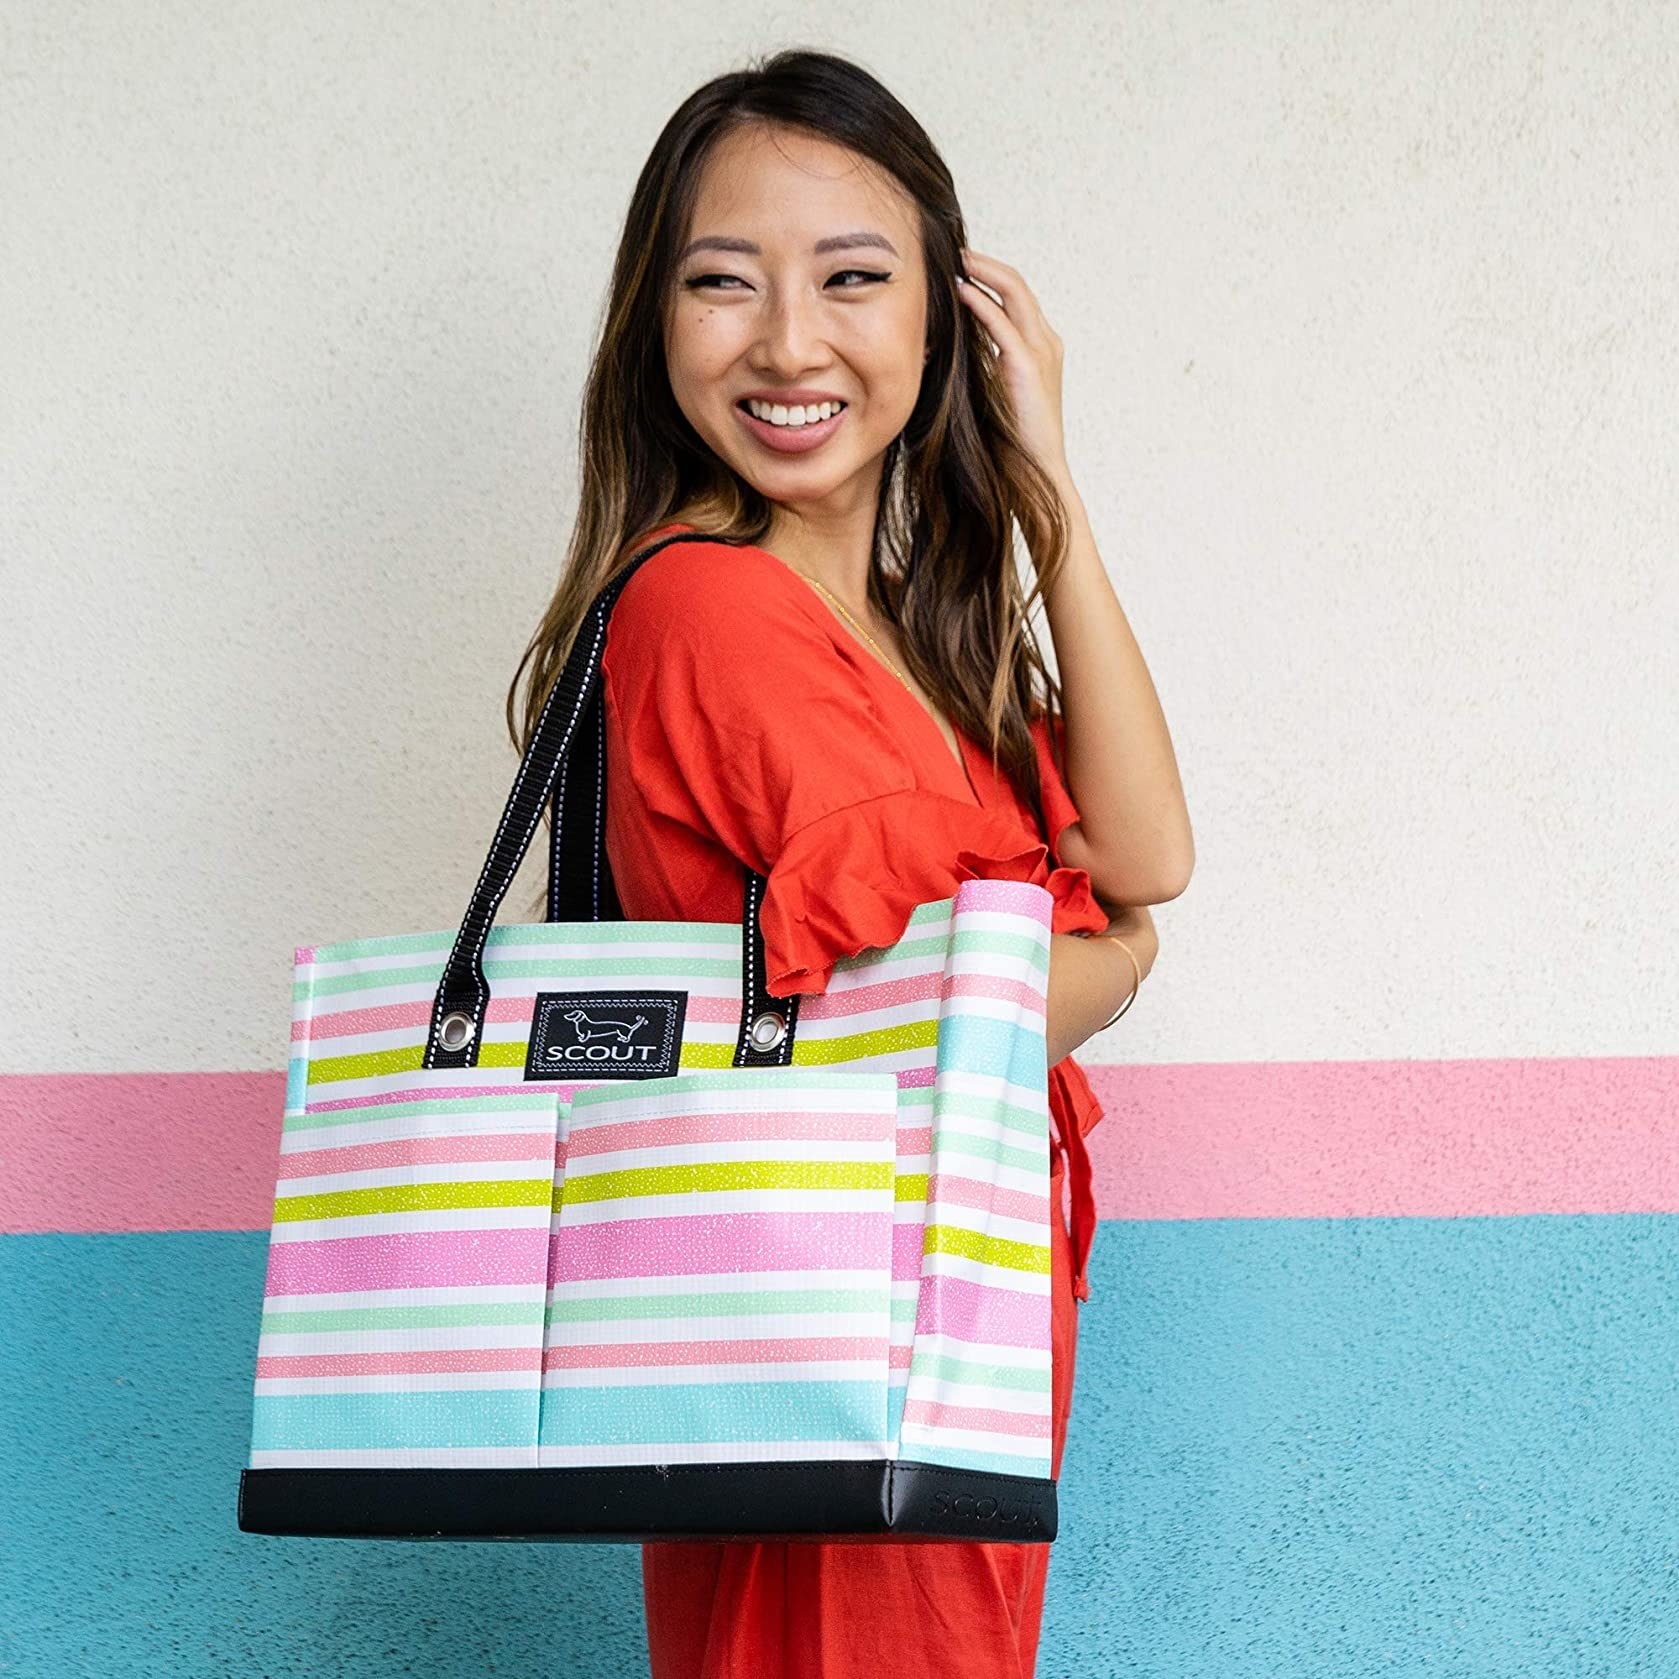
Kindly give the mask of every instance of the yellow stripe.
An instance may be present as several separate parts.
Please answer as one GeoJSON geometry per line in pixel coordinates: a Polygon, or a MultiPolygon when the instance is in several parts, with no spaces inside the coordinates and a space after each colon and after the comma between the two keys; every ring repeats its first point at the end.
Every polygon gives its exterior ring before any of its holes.
{"type": "Polygon", "coordinates": [[[274,1222],[324,1219],[381,1213],[436,1211],[454,1209],[533,1206],[551,1204],[553,1193],[552,1177],[512,1180],[477,1180],[390,1185],[276,1198],[274,1205],[274,1222]]]}
{"type": "Polygon", "coordinates": [[[896,1180],[895,1200],[900,1201],[925,1201],[927,1197],[929,1174],[920,1173],[916,1174],[900,1174],[896,1180]]]}
{"type": "Polygon", "coordinates": [[[924,1253],[944,1252],[1005,1268],[1044,1274],[1051,1273],[1050,1247],[992,1236],[953,1225],[932,1225],[925,1230],[924,1253]]]}
{"type": "MultiPolygon", "coordinates": [[[[425,1047],[424,1043],[385,1050],[311,1060],[308,1072],[308,1085],[369,1078],[420,1070],[423,1066],[425,1047]]],[[[493,1068],[524,1067],[527,1046],[520,1042],[492,1041],[481,1046],[477,1066],[493,1068]]]]}
{"type": "Polygon", "coordinates": [[[842,1036],[818,1038],[802,1035],[795,1041],[792,1065],[822,1065],[937,1046],[938,1022],[936,1018],[842,1036]]]}
{"type": "Polygon", "coordinates": [[[751,1189],[885,1189],[891,1187],[894,1168],[891,1162],[810,1161],[810,1162],[767,1161],[706,1162],[626,1169],[567,1177],[562,1194],[567,1205],[626,1197],[751,1189]]]}

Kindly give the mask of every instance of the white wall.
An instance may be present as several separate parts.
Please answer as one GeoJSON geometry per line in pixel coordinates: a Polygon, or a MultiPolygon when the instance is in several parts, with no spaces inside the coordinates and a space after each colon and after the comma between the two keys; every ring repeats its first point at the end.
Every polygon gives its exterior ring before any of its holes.
{"type": "Polygon", "coordinates": [[[569,531],[577,396],[629,187],[667,112],[706,77],[782,44],[824,45],[862,59],[922,117],[958,177],[975,246],[1021,268],[1065,339],[1072,464],[1175,730],[1200,856],[1189,893],[1156,912],[1164,946],[1146,999],[1084,1058],[1164,1061],[1668,1052],[1679,998],[1679,751],[1672,744],[1677,669],[1679,9],[1669,5],[955,5],[817,7],[154,5],[126,10],[8,0],[0,20],[0,859],[0,1072],[277,1069],[284,1060],[292,945],[457,922],[514,772],[500,705],[569,531]]]}

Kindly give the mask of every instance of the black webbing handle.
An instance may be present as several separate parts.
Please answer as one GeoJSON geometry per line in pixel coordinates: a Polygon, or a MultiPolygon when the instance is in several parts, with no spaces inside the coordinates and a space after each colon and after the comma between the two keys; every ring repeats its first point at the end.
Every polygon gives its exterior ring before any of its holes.
{"type": "MultiPolygon", "coordinates": [[[[494,918],[528,850],[544,805],[553,798],[554,840],[549,887],[549,920],[622,919],[605,852],[605,757],[602,661],[610,615],[622,590],[638,568],[672,541],[729,541],[686,531],[658,540],[635,555],[600,592],[586,614],[558,680],[545,701],[440,980],[422,1064],[426,1070],[476,1067],[490,991],[482,959],[494,918]]],[[[758,912],[766,877],[746,868],[742,917],[742,1014],[734,1065],[789,1065],[799,997],[774,999],[764,990],[765,958],[758,912]]]]}

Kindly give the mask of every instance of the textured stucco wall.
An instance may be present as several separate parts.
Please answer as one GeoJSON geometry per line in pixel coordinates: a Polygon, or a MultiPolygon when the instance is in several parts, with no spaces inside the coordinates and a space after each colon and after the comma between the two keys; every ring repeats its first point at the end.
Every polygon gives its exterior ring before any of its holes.
{"type": "Polygon", "coordinates": [[[860,57],[923,117],[962,186],[974,245],[1021,268],[1064,338],[1071,462],[1171,720],[1198,838],[1191,891],[1157,911],[1163,951],[1143,1001],[1085,1052],[1110,1111],[1093,1139],[1104,1195],[1041,1673],[1660,1673],[1679,1665],[1679,1502],[1666,1435],[1674,1396],[1679,753],[1672,744],[1679,592],[1678,8],[1666,4],[969,6],[770,8],[152,5],[130,13],[11,0],[0,17],[0,1086],[0,1308],[20,1329],[0,1381],[6,1546],[29,1545],[42,1594],[0,1612],[0,1672],[272,1673],[481,1671],[489,1621],[369,1620],[366,1607],[496,1595],[497,1626],[559,1601],[596,1620],[513,1637],[497,1663],[524,1672],[574,1630],[580,1672],[638,1672],[633,1556],[625,1550],[289,1551],[229,1534],[260,1287],[259,1185],[272,1162],[294,945],[458,921],[514,769],[500,705],[567,533],[577,398],[623,204],[660,122],[692,85],[750,53],[804,40],[860,57]],[[217,1102],[169,1124],[181,1074],[214,1079],[217,1102]]]}

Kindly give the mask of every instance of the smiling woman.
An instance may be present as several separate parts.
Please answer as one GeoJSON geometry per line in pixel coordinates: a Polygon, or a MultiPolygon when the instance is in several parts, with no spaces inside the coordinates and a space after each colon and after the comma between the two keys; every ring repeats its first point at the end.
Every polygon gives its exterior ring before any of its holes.
{"type": "MultiPolygon", "coordinates": [[[[1150,926],[1111,918],[1086,869],[1061,863],[1062,840],[1097,858],[1068,780],[1060,691],[1031,621],[1077,552],[1081,574],[1055,598],[1083,606],[1100,566],[1075,522],[1051,404],[1051,343],[1014,282],[1016,326],[962,299],[965,227],[949,171],[920,124],[872,75],[839,57],[795,50],[704,84],[672,114],[643,168],[624,222],[603,335],[585,391],[579,514],[564,572],[508,694],[509,730],[523,752],[589,606],[632,556],[658,536],[668,542],[624,584],[604,651],[600,726],[615,773],[605,792],[606,851],[617,907],[628,920],[738,920],[741,865],[767,878],[760,911],[769,995],[822,995],[845,957],[897,942],[916,906],[953,895],[966,879],[1033,881],[1052,898],[1048,1003],[1050,1161],[1020,1161],[1031,1176],[1050,1166],[1050,1465],[1058,1476],[1070,1411],[1078,1315],[1095,1215],[1084,1135],[1102,1114],[1070,1053],[1123,1003],[1154,959],[1150,926]],[[1017,530],[1033,562],[1029,589],[1016,564],[1017,530]]],[[[964,1679],[1029,1679],[1035,1664],[1049,1547],[1045,1543],[649,1542],[641,1551],[652,1679],[964,1675],[964,1679]]],[[[975,1365],[944,1358],[945,1404],[976,1445],[1028,1426],[1018,1406],[963,1412],[957,1396],[975,1365]]],[[[928,1173],[928,1143],[899,1122],[899,1181],[928,1173]]],[[[1086,734],[1088,762],[1121,757],[1086,734]]]]}

